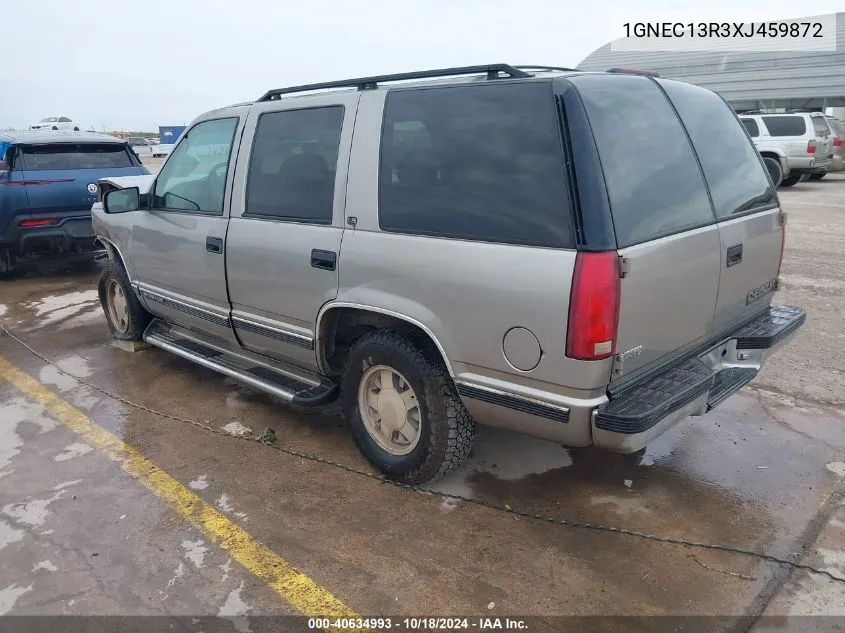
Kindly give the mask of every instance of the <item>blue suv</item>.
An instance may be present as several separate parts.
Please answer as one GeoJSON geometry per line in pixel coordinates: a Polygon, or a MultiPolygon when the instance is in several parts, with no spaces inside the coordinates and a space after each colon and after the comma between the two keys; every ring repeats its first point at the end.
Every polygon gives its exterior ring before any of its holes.
{"type": "Polygon", "coordinates": [[[55,255],[95,251],[95,238],[91,223],[91,207],[98,199],[97,179],[108,176],[128,176],[149,174],[134,151],[122,140],[114,137],[84,132],[42,131],[0,132],[0,276],[11,274],[19,257],[33,255],[55,255]]]}

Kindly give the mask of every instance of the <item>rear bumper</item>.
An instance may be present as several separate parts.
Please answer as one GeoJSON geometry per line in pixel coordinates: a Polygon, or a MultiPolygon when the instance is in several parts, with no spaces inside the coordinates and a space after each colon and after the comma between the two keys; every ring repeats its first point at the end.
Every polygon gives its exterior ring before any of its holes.
{"type": "Polygon", "coordinates": [[[810,174],[827,172],[831,166],[833,161],[832,156],[820,157],[812,156],[798,158],[794,157],[788,157],[788,162],[790,167],[790,171],[796,173],[805,173],[810,174]]]}
{"type": "Polygon", "coordinates": [[[617,452],[635,452],[676,423],[689,416],[702,415],[718,405],[754,378],[767,358],[788,343],[805,321],[806,315],[802,308],[789,306],[777,306],[770,308],[757,318],[734,331],[728,338],[704,353],[690,358],[621,392],[593,412],[591,421],[594,444],[602,448],[617,452]]]}
{"type": "Polygon", "coordinates": [[[94,242],[95,237],[91,222],[90,213],[75,211],[76,212],[45,214],[34,217],[20,216],[10,224],[5,234],[0,237],[0,245],[9,248],[14,255],[21,256],[37,254],[42,255],[57,255],[76,252],[87,252],[96,250],[94,242]],[[33,219],[50,221],[55,223],[42,226],[21,226],[22,222],[33,219]]]}
{"type": "Polygon", "coordinates": [[[517,385],[465,375],[457,379],[458,391],[471,415],[478,423],[510,429],[570,446],[587,446],[592,444],[612,452],[635,452],[688,416],[702,415],[722,402],[752,379],[768,357],[787,344],[806,320],[804,309],[788,306],[768,307],[750,322],[746,322],[706,349],[681,359],[670,367],[661,369],[609,396],[603,392],[575,397],[522,388],[517,385]]]}
{"type": "Polygon", "coordinates": [[[829,171],[836,172],[845,171],[845,155],[834,154],[831,165],[829,171]]]}

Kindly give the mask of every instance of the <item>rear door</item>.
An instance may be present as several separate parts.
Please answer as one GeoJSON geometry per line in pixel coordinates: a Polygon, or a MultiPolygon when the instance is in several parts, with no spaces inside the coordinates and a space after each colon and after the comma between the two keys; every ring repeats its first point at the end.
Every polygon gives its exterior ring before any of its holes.
{"type": "Polygon", "coordinates": [[[653,80],[640,76],[604,75],[584,75],[571,78],[581,96],[589,119],[605,178],[619,253],[625,260],[627,271],[622,281],[617,346],[617,353],[625,356],[621,374],[614,373],[612,380],[621,381],[631,378],[675,352],[692,345],[710,334],[718,294],[721,257],[720,237],[700,168],[681,124],[665,94],[653,80]]]}
{"type": "Polygon", "coordinates": [[[720,242],[720,280],[713,325],[714,333],[724,331],[758,312],[770,303],[779,271],[783,229],[777,196],[767,176],[764,165],[740,122],[727,104],[713,92],[685,83],[657,80],[674,105],[692,141],[707,183],[718,222],[720,242]]]}
{"type": "Polygon", "coordinates": [[[347,167],[359,94],[338,94],[309,98],[306,108],[295,99],[263,102],[252,106],[246,125],[244,147],[238,161],[231,216],[226,243],[227,252],[226,265],[233,326],[244,348],[310,369],[316,368],[315,331],[316,316],[323,305],[337,296],[340,247],[343,235],[347,167]]]}
{"type": "Polygon", "coordinates": [[[809,159],[813,157],[808,153],[808,145],[809,135],[813,131],[808,129],[806,115],[796,114],[787,115],[783,114],[761,115],[761,120],[767,130],[765,135],[777,140],[789,157],[800,160],[790,163],[791,166],[804,168],[809,167],[809,159]]]}

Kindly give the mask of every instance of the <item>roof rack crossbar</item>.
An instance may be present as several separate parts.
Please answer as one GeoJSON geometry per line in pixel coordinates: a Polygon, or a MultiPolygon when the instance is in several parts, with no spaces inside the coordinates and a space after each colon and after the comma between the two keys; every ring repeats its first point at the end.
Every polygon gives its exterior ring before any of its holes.
{"type": "Polygon", "coordinates": [[[359,90],[366,90],[375,89],[379,83],[419,79],[478,74],[486,74],[488,79],[498,79],[503,74],[511,78],[526,78],[532,75],[513,66],[506,64],[491,64],[493,65],[473,66],[429,70],[342,80],[289,87],[270,90],[257,101],[261,102],[278,99],[281,95],[288,94],[335,88],[346,88],[355,87],[359,90]]]}

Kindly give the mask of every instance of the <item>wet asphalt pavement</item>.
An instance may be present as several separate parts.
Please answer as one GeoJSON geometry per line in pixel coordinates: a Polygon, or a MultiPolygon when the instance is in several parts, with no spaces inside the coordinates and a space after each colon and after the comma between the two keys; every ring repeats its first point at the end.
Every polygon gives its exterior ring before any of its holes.
{"type": "MultiPolygon", "coordinates": [[[[100,264],[84,262],[69,269],[44,264],[0,285],[0,322],[62,369],[121,398],[104,395],[44,363],[9,338],[0,340],[0,483],[0,614],[222,615],[238,631],[261,629],[250,616],[300,613],[318,589],[285,588],[268,581],[267,569],[288,564],[351,612],[364,615],[541,616],[533,628],[566,628],[556,615],[733,615],[845,614],[845,584],[745,555],[681,547],[617,534],[552,524],[433,494],[404,490],[333,466],[286,454],[233,436],[272,427],[280,445],[372,473],[349,439],[336,408],[319,411],[293,410],[221,376],[153,348],[130,353],[112,346],[95,290],[100,264]],[[135,450],[174,482],[156,483],[123,458],[135,450]],[[232,546],[221,533],[244,533],[262,546],[232,546]],[[177,510],[189,501],[217,518],[199,520],[177,510]],[[122,446],[115,449],[80,428],[107,430],[122,446]],[[223,435],[158,415],[149,408],[206,425],[223,435]],[[28,392],[15,367],[38,382],[28,392]],[[72,407],[50,400],[50,392],[72,407]]],[[[842,327],[845,256],[845,177],[838,176],[780,191],[789,219],[782,289],[774,301],[805,306],[808,322],[787,350],[774,357],[756,380],[709,415],[683,422],[653,444],[640,464],[587,450],[575,450],[507,432],[482,429],[476,451],[463,469],[431,487],[442,491],[538,514],[769,553],[845,575],[845,364],[845,332],[842,327]]],[[[727,629],[732,623],[712,621],[703,630],[727,629]]],[[[659,630],[647,622],[635,630],[659,630]]]]}

